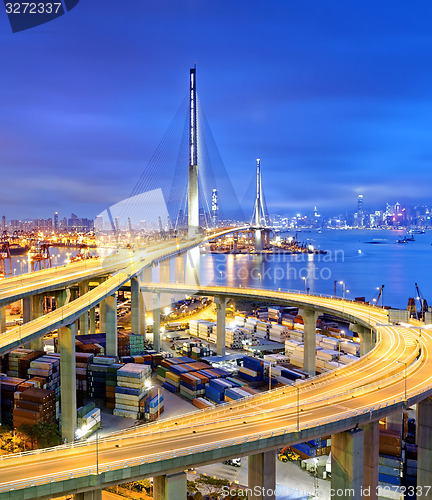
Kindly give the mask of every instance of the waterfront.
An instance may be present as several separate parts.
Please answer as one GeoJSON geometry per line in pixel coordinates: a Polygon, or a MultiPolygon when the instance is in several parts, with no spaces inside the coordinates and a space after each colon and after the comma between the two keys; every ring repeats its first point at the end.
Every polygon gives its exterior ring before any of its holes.
{"type": "MultiPolygon", "coordinates": [[[[384,304],[406,309],[408,297],[415,297],[414,282],[418,283],[422,292],[426,299],[432,297],[431,267],[432,233],[414,235],[416,241],[398,245],[395,241],[404,236],[406,231],[376,230],[322,230],[322,232],[314,231],[298,232],[298,241],[310,243],[316,248],[327,251],[326,255],[301,254],[297,255],[270,254],[256,255],[203,255],[202,260],[202,282],[222,285],[249,287],[254,286],[273,289],[305,291],[305,287],[310,289],[310,293],[334,294],[334,280],[345,282],[346,298],[364,296],[368,301],[379,294],[377,288],[384,284],[384,304]]],[[[344,285],[337,283],[337,295],[342,297],[344,285]]]]}
{"type": "MultiPolygon", "coordinates": [[[[249,287],[254,286],[272,289],[298,290],[304,293],[305,287],[310,289],[310,293],[334,294],[334,280],[345,282],[346,298],[363,296],[369,301],[378,294],[377,288],[384,284],[384,304],[406,309],[408,297],[415,297],[414,282],[418,283],[425,298],[432,300],[432,270],[431,263],[432,245],[432,232],[414,235],[415,241],[404,244],[397,244],[396,240],[404,236],[405,231],[375,230],[323,230],[298,232],[298,240],[313,245],[316,249],[326,250],[328,254],[301,254],[297,255],[277,254],[247,255],[220,254],[201,255],[202,283],[222,285],[249,287]]],[[[64,266],[70,257],[77,254],[79,249],[63,248],[51,248],[52,266],[64,266]]],[[[28,272],[28,260],[24,255],[11,258],[15,276],[28,272]]],[[[337,283],[337,295],[343,296],[343,285],[337,283]]]]}

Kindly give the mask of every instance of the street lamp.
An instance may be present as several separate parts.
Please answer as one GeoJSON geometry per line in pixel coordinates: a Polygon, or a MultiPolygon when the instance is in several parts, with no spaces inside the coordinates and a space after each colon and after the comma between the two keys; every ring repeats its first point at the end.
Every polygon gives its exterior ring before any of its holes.
{"type": "MultiPolygon", "coordinates": [[[[81,428],[77,429],[75,434],[77,439],[81,438],[89,432],[90,428],[91,428],[89,424],[87,424],[81,428]]],[[[97,428],[96,431],[96,472],[98,476],[99,474],[99,470],[98,449],[98,434],[99,428],[97,428]]],[[[95,416],[91,414],[90,418],[92,418],[95,422],[97,426],[98,422],[95,416]]]]}
{"type": "Polygon", "coordinates": [[[345,282],[341,281],[338,282],[338,283],[343,286],[343,300],[345,300],[345,296],[346,288],[345,282]]]}
{"type": "Polygon", "coordinates": [[[302,277],[302,280],[304,280],[305,292],[307,295],[307,281],[306,277],[302,277]]]}
{"type": "Polygon", "coordinates": [[[269,363],[269,391],[270,391],[272,387],[271,386],[271,361],[269,363]]]}
{"type": "Polygon", "coordinates": [[[297,391],[297,432],[301,431],[300,430],[300,411],[299,407],[300,397],[300,389],[298,386],[294,385],[294,386],[297,391]]]}
{"type": "MultiPolygon", "coordinates": [[[[98,476],[99,474],[99,469],[98,452],[98,436],[99,428],[97,428],[96,431],[96,472],[98,476]]],[[[96,422],[96,424],[98,423],[95,416],[91,414],[91,418],[96,422]]]]}

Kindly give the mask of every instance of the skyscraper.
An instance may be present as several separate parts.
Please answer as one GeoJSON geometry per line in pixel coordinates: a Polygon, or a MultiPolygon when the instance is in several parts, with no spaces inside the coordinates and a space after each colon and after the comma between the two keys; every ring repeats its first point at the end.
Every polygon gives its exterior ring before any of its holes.
{"type": "Polygon", "coordinates": [[[364,204],[363,195],[359,195],[358,198],[358,202],[357,206],[358,210],[358,225],[359,227],[363,227],[364,225],[364,207],[363,202],[364,204]]]}
{"type": "Polygon", "coordinates": [[[213,188],[212,193],[211,205],[212,215],[212,223],[213,227],[216,227],[218,222],[219,201],[218,190],[213,188]]]}
{"type": "Polygon", "coordinates": [[[358,211],[359,213],[363,213],[363,195],[359,195],[358,198],[358,211]]]}
{"type": "Polygon", "coordinates": [[[56,232],[59,228],[59,219],[58,212],[55,212],[54,217],[54,229],[56,232]]]}

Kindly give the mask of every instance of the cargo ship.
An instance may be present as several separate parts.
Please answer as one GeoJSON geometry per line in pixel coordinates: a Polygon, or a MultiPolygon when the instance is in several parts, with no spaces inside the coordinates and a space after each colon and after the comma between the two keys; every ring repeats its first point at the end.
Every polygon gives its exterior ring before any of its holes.
{"type": "Polygon", "coordinates": [[[30,249],[31,248],[27,245],[23,246],[19,244],[15,243],[11,243],[9,246],[10,254],[12,256],[17,256],[26,255],[30,249]]]}

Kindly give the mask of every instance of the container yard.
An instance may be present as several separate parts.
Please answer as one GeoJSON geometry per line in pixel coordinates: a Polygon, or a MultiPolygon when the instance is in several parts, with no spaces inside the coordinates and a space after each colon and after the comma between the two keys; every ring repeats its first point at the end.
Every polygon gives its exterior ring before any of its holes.
{"type": "MultiPolygon", "coordinates": [[[[126,422],[119,427],[115,423],[114,428],[126,428],[138,421],[149,422],[198,409],[203,409],[240,400],[269,389],[292,384],[309,376],[303,370],[304,342],[303,320],[293,308],[271,307],[257,309],[254,316],[239,312],[226,328],[226,347],[239,353],[213,357],[212,344],[216,343],[216,323],[208,320],[190,320],[189,329],[190,337],[171,342],[179,356],[175,358],[171,352],[156,353],[141,336],[119,331],[118,340],[118,357],[105,356],[106,334],[78,335],[76,344],[77,439],[85,439],[103,427],[104,418],[109,424],[103,433],[108,433],[115,419],[126,422]],[[254,348],[258,356],[246,355],[247,349],[254,348]]],[[[56,338],[49,338],[45,351],[17,348],[4,358],[1,384],[1,412],[3,424],[15,428],[43,423],[59,425],[61,421],[60,380],[60,357],[56,350],[56,338]]],[[[380,429],[380,442],[379,480],[383,490],[391,487],[391,498],[398,498],[398,486],[414,484],[417,468],[416,446],[394,430],[390,429],[382,421],[380,429]]],[[[358,339],[345,337],[334,322],[326,322],[321,319],[317,322],[316,345],[316,372],[322,373],[355,361],[361,354],[358,339]]],[[[331,472],[328,457],[331,450],[331,436],[298,444],[285,453],[287,462],[294,456],[302,468],[323,478],[331,472]],[[320,466],[314,469],[313,465],[319,457],[320,466]]]]}

